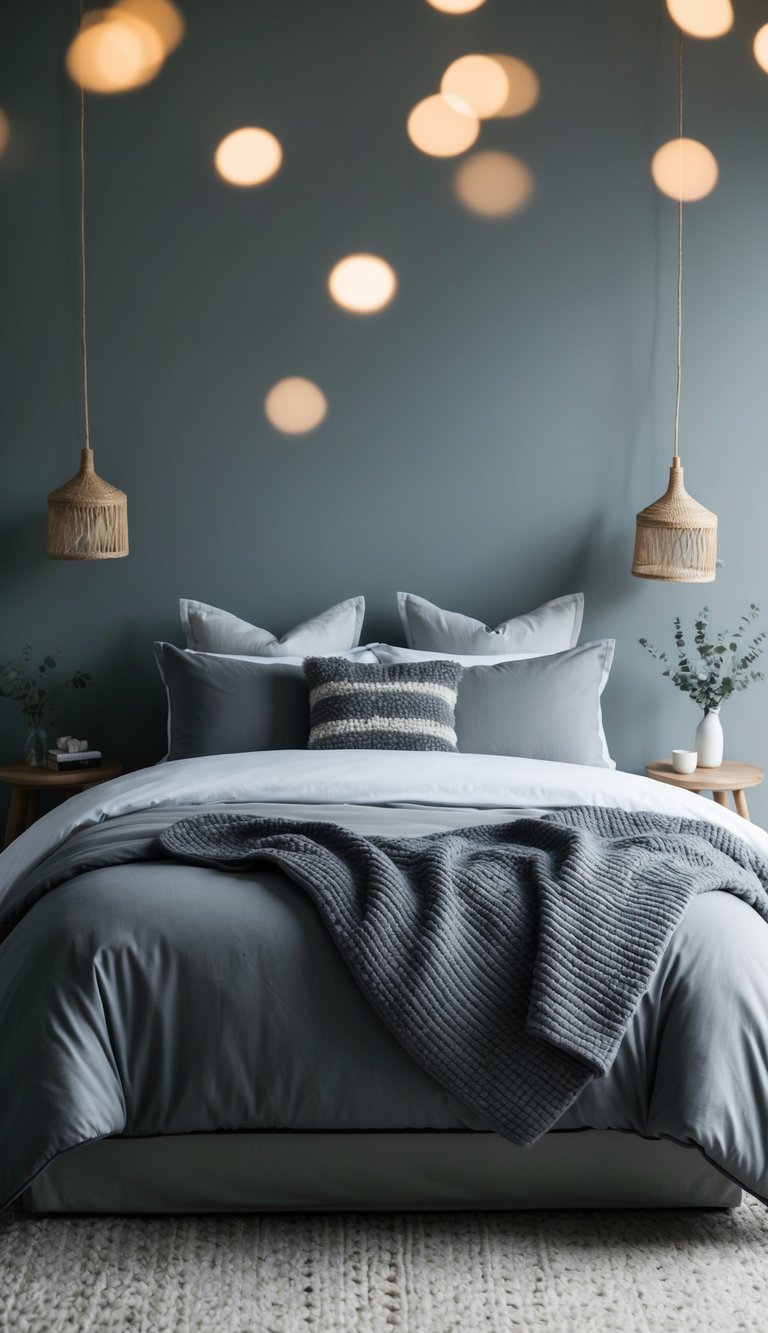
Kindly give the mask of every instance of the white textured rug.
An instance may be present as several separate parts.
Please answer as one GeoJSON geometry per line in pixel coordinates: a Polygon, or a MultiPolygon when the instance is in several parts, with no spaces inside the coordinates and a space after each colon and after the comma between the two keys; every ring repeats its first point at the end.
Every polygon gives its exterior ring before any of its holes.
{"type": "Polygon", "coordinates": [[[137,1330],[146,1333],[391,1333],[501,1333],[508,1329],[575,1330],[717,1331],[764,1329],[768,1324],[768,1210],[751,1202],[732,1213],[632,1212],[619,1213],[290,1215],[241,1217],[20,1219],[0,1221],[0,1328],[39,1333],[137,1330]]]}

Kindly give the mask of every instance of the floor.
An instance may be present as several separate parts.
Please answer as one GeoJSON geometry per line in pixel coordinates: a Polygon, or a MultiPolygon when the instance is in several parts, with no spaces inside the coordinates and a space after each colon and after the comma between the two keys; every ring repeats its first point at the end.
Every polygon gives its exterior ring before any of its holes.
{"type": "Polygon", "coordinates": [[[357,1333],[482,1333],[517,1329],[564,1330],[722,1333],[768,1328],[768,1210],[751,1202],[734,1211],[688,1212],[288,1215],[237,1217],[137,1218],[0,1218],[0,1329],[37,1333],[140,1330],[144,1333],[332,1333],[336,1330],[357,1333]]]}

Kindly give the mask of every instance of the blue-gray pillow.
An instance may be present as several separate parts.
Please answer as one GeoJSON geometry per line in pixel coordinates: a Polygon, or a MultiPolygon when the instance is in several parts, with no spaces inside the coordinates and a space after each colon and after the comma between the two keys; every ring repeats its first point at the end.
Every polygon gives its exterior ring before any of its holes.
{"type": "Polygon", "coordinates": [[[310,722],[309,749],[370,749],[456,752],[455,710],[458,687],[464,668],[452,661],[410,663],[385,666],[362,665],[338,658],[309,657],[303,665],[309,690],[310,722]]]}
{"type": "Polygon", "coordinates": [[[508,755],[614,769],[604,733],[600,700],[610,672],[615,646],[614,640],[602,640],[555,654],[465,668],[461,682],[456,711],[456,726],[459,752],[508,755]]]}
{"type": "Polygon", "coordinates": [[[309,732],[309,715],[306,686],[301,665],[276,661],[262,662],[227,656],[216,656],[182,650],[168,643],[155,643],[155,655],[168,699],[168,760],[176,760],[208,755],[279,749],[305,749],[309,732]]]}

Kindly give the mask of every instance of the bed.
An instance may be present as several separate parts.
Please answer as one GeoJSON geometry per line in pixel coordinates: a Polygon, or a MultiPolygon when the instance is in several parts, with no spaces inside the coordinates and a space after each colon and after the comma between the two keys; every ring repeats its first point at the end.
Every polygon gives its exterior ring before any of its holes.
{"type": "Polygon", "coordinates": [[[611,769],[491,754],[276,750],[178,760],[125,776],[69,800],[18,839],[0,858],[0,1041],[3,1051],[0,1095],[0,1204],[34,1211],[178,1212],[273,1209],[627,1206],[733,1207],[744,1189],[768,1199],[768,927],[743,900],[715,891],[692,901],[658,966],[605,1077],[594,1078],[543,1139],[527,1150],[507,1143],[409,1056],[361,993],[306,895],[273,866],[233,874],[210,867],[183,865],[157,856],[157,835],[183,817],[211,809],[328,822],[368,835],[414,837],[581,805],[684,816],[726,828],[768,857],[768,835],[700,797],[611,769]]]}

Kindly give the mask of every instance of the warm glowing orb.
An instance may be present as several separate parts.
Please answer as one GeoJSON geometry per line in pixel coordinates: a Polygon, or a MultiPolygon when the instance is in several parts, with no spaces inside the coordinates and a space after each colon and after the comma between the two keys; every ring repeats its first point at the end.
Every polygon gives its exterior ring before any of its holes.
{"type": "Polygon", "coordinates": [[[356,254],[344,258],[336,264],[329,275],[328,288],[333,299],[342,307],[352,312],[366,314],[376,312],[388,304],[395,294],[397,283],[395,272],[385,260],[372,254],[356,254]]]}
{"type": "Polygon", "coordinates": [[[0,156],[2,156],[6,150],[10,141],[11,133],[10,121],[5,111],[0,108],[0,156]]]}
{"type": "Polygon", "coordinates": [[[489,218],[501,218],[517,214],[529,203],[535,191],[535,180],[531,169],[521,159],[502,151],[489,150],[473,154],[466,158],[457,169],[454,183],[458,198],[468,209],[481,216],[489,218]]]}
{"type": "Polygon", "coordinates": [[[283,379],[272,387],[265,398],[264,407],[266,416],[275,429],[288,434],[302,434],[315,429],[325,418],[328,406],[326,398],[322,391],[314,382],[302,377],[295,376],[283,379]]]}
{"type": "Polygon", "coordinates": [[[655,183],[660,190],[673,199],[688,202],[702,199],[712,191],[717,183],[719,172],[717,161],[712,151],[699,141],[687,138],[679,138],[667,142],[657,150],[652,160],[651,171],[655,183]]]}
{"type": "Polygon", "coordinates": [[[130,13],[148,23],[156,32],[161,42],[165,55],[170,54],[179,44],[184,36],[185,24],[183,17],[171,0],[117,0],[116,9],[122,13],[130,13]]]}
{"type": "Polygon", "coordinates": [[[534,70],[525,62],[515,57],[504,55],[495,55],[491,58],[501,67],[507,78],[508,90],[506,98],[502,106],[494,113],[497,118],[504,118],[522,115],[529,111],[538,101],[540,93],[540,81],[534,70]]]}
{"type": "Polygon", "coordinates": [[[759,29],[754,39],[753,48],[755,58],[758,64],[764,71],[768,72],[768,23],[759,29]]]}
{"type": "Polygon", "coordinates": [[[426,0],[432,7],[442,12],[450,14],[461,14],[470,12],[480,7],[486,0],[426,0]]]}
{"type": "Polygon", "coordinates": [[[692,36],[705,39],[716,38],[728,32],[733,25],[734,15],[731,0],[667,0],[667,9],[674,22],[686,33],[692,36]]]}
{"type": "Polygon", "coordinates": [[[498,114],[509,94],[509,85],[506,73],[499,62],[490,57],[482,55],[466,55],[453,62],[446,70],[441,82],[441,91],[447,99],[458,98],[470,108],[474,115],[482,119],[498,114]]]}
{"type": "Polygon", "coordinates": [[[215,169],[227,182],[240,187],[251,187],[262,183],[271,178],[279,169],[283,156],[281,145],[272,133],[262,128],[254,127],[244,127],[229,134],[219,144],[214,157],[215,169]]]}
{"type": "Polygon", "coordinates": [[[143,85],[156,76],[162,66],[165,52],[162,42],[154,28],[138,15],[116,9],[90,11],[85,16],[80,29],[69,46],[66,57],[66,68],[72,80],[90,92],[117,93],[143,85]]]}
{"type": "Polygon", "coordinates": [[[416,147],[426,154],[441,157],[455,156],[467,150],[477,139],[480,128],[479,120],[466,103],[452,95],[435,94],[423,100],[415,106],[408,117],[407,126],[408,135],[416,147]]]}

